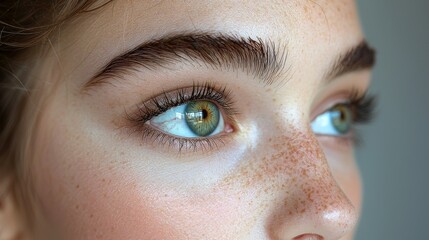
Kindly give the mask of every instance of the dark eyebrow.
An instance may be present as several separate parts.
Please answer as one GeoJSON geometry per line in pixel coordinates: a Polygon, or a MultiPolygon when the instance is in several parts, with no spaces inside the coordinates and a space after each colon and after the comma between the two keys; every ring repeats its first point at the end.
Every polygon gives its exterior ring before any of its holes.
{"type": "Polygon", "coordinates": [[[93,77],[89,82],[85,84],[84,88],[93,86],[106,81],[113,77],[119,77],[130,71],[137,71],[142,67],[151,70],[171,64],[183,62],[190,62],[194,64],[199,61],[206,65],[216,68],[235,69],[240,69],[260,79],[266,84],[272,84],[278,77],[284,68],[287,55],[286,52],[286,46],[278,46],[269,40],[265,41],[260,38],[243,37],[218,33],[194,33],[176,33],[146,42],[127,52],[114,58],[93,77]]]}
{"type": "MultiPolygon", "coordinates": [[[[179,63],[184,61],[193,64],[199,61],[214,68],[221,69],[240,69],[262,80],[263,84],[272,85],[279,77],[286,65],[287,54],[285,45],[276,45],[273,41],[267,40],[265,41],[260,38],[245,37],[220,33],[196,32],[178,33],[172,34],[153,40],[144,43],[114,58],[83,86],[87,88],[109,81],[113,78],[118,78],[131,71],[139,71],[141,67],[151,70],[162,67],[166,67],[170,64],[179,63]]],[[[325,76],[328,81],[350,72],[371,68],[375,63],[375,51],[363,40],[356,46],[338,56],[325,76]]]]}
{"type": "Polygon", "coordinates": [[[369,69],[374,66],[376,57],[376,53],[374,49],[369,46],[367,42],[364,40],[356,46],[347,51],[345,54],[341,54],[336,60],[326,75],[326,80],[334,79],[340,76],[348,73],[365,69],[369,69]]]}

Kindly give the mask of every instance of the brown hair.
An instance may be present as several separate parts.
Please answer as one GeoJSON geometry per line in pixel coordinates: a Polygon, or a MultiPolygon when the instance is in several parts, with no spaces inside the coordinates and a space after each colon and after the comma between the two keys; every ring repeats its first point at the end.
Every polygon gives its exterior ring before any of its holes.
{"type": "MultiPolygon", "coordinates": [[[[81,14],[101,8],[110,1],[82,0],[12,0],[2,0],[0,4],[0,130],[0,183],[10,180],[12,181],[8,189],[1,189],[4,184],[0,184],[0,202],[6,193],[10,191],[22,208],[22,186],[19,186],[19,164],[25,154],[23,152],[30,136],[21,133],[31,132],[31,124],[28,124],[29,120],[24,118],[25,113],[29,107],[28,102],[32,93],[31,89],[34,81],[31,81],[30,72],[32,68],[30,67],[34,52],[41,48],[65,22],[81,14]]],[[[29,118],[36,118],[33,113],[29,118]]]]}

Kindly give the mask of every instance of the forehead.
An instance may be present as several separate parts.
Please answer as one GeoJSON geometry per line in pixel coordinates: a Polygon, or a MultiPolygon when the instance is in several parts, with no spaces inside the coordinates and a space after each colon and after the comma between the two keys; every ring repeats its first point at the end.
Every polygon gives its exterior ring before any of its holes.
{"type": "Polygon", "coordinates": [[[102,12],[92,12],[81,22],[86,25],[86,31],[80,29],[79,33],[95,34],[99,36],[104,35],[99,31],[92,31],[102,28],[113,34],[121,33],[125,37],[138,31],[160,35],[167,31],[182,31],[199,29],[204,30],[235,32],[250,35],[256,34],[263,35],[277,35],[283,39],[285,34],[291,35],[300,33],[311,33],[320,37],[328,38],[331,33],[341,34],[359,29],[354,1],[350,0],[294,0],[272,1],[211,1],[189,0],[150,1],[128,0],[114,0],[108,5],[102,8],[102,12]]]}
{"type": "Polygon", "coordinates": [[[67,75],[71,75],[75,78],[85,80],[88,76],[93,75],[94,68],[100,68],[116,56],[144,42],[170,33],[194,31],[220,32],[265,39],[287,45],[289,58],[295,61],[294,65],[305,64],[303,65],[316,64],[324,59],[352,46],[361,41],[362,36],[353,0],[325,0],[247,1],[202,1],[196,0],[160,1],[118,0],[110,3],[98,11],[90,12],[79,19],[69,24],[62,30],[57,51],[62,53],[60,57],[61,64],[67,75]]]}

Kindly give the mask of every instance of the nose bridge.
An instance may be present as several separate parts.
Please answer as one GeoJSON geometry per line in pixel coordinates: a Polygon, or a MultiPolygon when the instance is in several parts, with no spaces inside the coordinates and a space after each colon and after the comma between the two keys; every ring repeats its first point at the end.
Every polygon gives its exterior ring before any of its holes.
{"type": "MultiPolygon", "coordinates": [[[[310,131],[302,132],[296,131],[286,142],[282,147],[288,153],[281,158],[274,158],[276,162],[271,164],[282,164],[287,165],[290,170],[283,174],[287,175],[282,178],[285,181],[283,194],[280,193],[267,224],[267,230],[272,239],[307,239],[307,236],[312,237],[316,236],[323,239],[337,239],[347,233],[352,231],[357,221],[357,213],[350,201],[337,184],[330,171],[327,161],[318,141],[310,131]]],[[[282,151],[280,146],[276,146],[277,151],[282,151]]]]}

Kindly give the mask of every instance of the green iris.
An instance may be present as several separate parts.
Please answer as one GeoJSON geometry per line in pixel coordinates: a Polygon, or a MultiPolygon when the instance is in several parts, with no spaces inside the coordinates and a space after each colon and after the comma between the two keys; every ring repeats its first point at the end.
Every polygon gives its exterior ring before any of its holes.
{"type": "Polygon", "coordinates": [[[333,107],[330,112],[331,112],[331,121],[334,127],[338,132],[342,134],[346,134],[350,129],[353,121],[352,111],[348,105],[340,104],[333,107]]]}
{"type": "Polygon", "coordinates": [[[215,131],[219,123],[220,115],[218,107],[213,103],[209,101],[195,101],[188,103],[185,109],[186,122],[188,126],[197,136],[204,137],[209,135],[215,131]]]}

